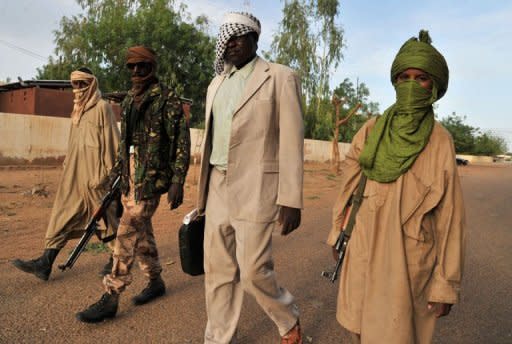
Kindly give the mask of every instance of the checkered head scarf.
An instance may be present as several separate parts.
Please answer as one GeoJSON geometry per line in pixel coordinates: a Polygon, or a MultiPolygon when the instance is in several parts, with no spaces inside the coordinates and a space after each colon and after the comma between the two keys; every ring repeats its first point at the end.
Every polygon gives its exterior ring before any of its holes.
{"type": "Polygon", "coordinates": [[[259,37],[261,30],[261,25],[259,20],[252,15],[246,12],[228,12],[226,15],[220,28],[216,44],[216,49],[215,70],[217,74],[221,74],[224,70],[224,54],[229,40],[233,37],[242,36],[251,32],[255,32],[259,37]]]}

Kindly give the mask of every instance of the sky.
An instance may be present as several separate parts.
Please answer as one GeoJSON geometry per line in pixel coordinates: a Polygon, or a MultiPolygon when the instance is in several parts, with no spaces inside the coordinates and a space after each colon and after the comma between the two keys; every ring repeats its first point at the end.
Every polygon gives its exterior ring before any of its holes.
{"type": "MultiPolygon", "coordinates": [[[[512,77],[512,1],[440,0],[418,1],[387,0],[373,1],[347,0],[341,2],[339,21],[343,27],[345,44],[344,59],[330,77],[333,88],[346,78],[365,83],[370,91],[370,100],[379,103],[381,112],[393,103],[395,95],[389,80],[389,70],[394,57],[401,45],[409,38],[417,35],[420,29],[428,29],[434,45],[446,58],[450,71],[450,81],[447,94],[438,102],[437,113],[440,119],[454,112],[466,117],[466,123],[485,131],[490,130],[507,140],[509,151],[512,150],[512,114],[508,102],[512,77]]],[[[82,10],[74,0],[2,0],[0,4],[0,80],[32,79],[54,51],[54,30],[58,30],[61,17],[79,14],[82,10]]],[[[182,0],[192,17],[204,14],[210,17],[212,36],[215,32],[227,10],[249,10],[261,20],[262,28],[259,45],[261,50],[269,50],[273,34],[277,31],[282,15],[283,0],[182,0]]]]}

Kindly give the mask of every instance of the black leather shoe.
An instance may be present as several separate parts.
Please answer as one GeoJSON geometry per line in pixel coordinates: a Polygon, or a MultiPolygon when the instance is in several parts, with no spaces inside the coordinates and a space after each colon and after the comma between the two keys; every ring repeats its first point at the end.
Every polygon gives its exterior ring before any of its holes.
{"type": "Polygon", "coordinates": [[[89,323],[95,323],[100,322],[106,319],[115,317],[117,312],[119,300],[119,294],[112,294],[106,293],[102,295],[99,301],[95,303],[90,306],[85,310],[76,314],[76,317],[79,321],[89,323]]]}
{"type": "Polygon", "coordinates": [[[11,262],[17,268],[25,272],[33,274],[37,277],[43,280],[47,281],[51,273],[53,263],[55,260],[60,250],[58,249],[45,249],[41,257],[31,260],[26,261],[18,259],[11,262]]]}
{"type": "Polygon", "coordinates": [[[165,285],[163,280],[160,275],[157,278],[150,280],[147,286],[136,296],[132,298],[133,304],[136,305],[142,305],[148,303],[154,299],[164,295],[166,291],[165,285]]]}

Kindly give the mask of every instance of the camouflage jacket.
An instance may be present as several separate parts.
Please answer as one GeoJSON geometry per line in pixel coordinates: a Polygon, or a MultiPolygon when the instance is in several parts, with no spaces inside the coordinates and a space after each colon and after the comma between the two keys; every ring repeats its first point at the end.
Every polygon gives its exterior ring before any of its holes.
{"type": "MultiPolygon", "coordinates": [[[[184,115],[181,101],[173,90],[167,90],[164,85],[158,83],[151,86],[144,95],[139,111],[139,125],[133,127],[131,142],[134,147],[134,159],[135,165],[134,174],[135,200],[149,199],[166,192],[172,183],[184,184],[189,165],[190,155],[190,135],[189,128],[184,115]]],[[[121,140],[116,162],[111,176],[121,174],[121,190],[124,195],[129,193],[129,148],[127,142],[127,122],[134,105],[132,93],[128,93],[122,104],[121,125],[121,140]]]]}

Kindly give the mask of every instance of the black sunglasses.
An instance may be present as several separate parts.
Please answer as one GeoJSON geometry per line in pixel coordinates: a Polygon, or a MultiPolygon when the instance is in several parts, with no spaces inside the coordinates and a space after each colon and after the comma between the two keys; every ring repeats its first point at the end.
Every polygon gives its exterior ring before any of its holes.
{"type": "Polygon", "coordinates": [[[138,69],[143,68],[150,65],[150,63],[144,62],[139,62],[135,63],[127,63],[126,65],[129,70],[133,70],[136,66],[138,69]]]}

